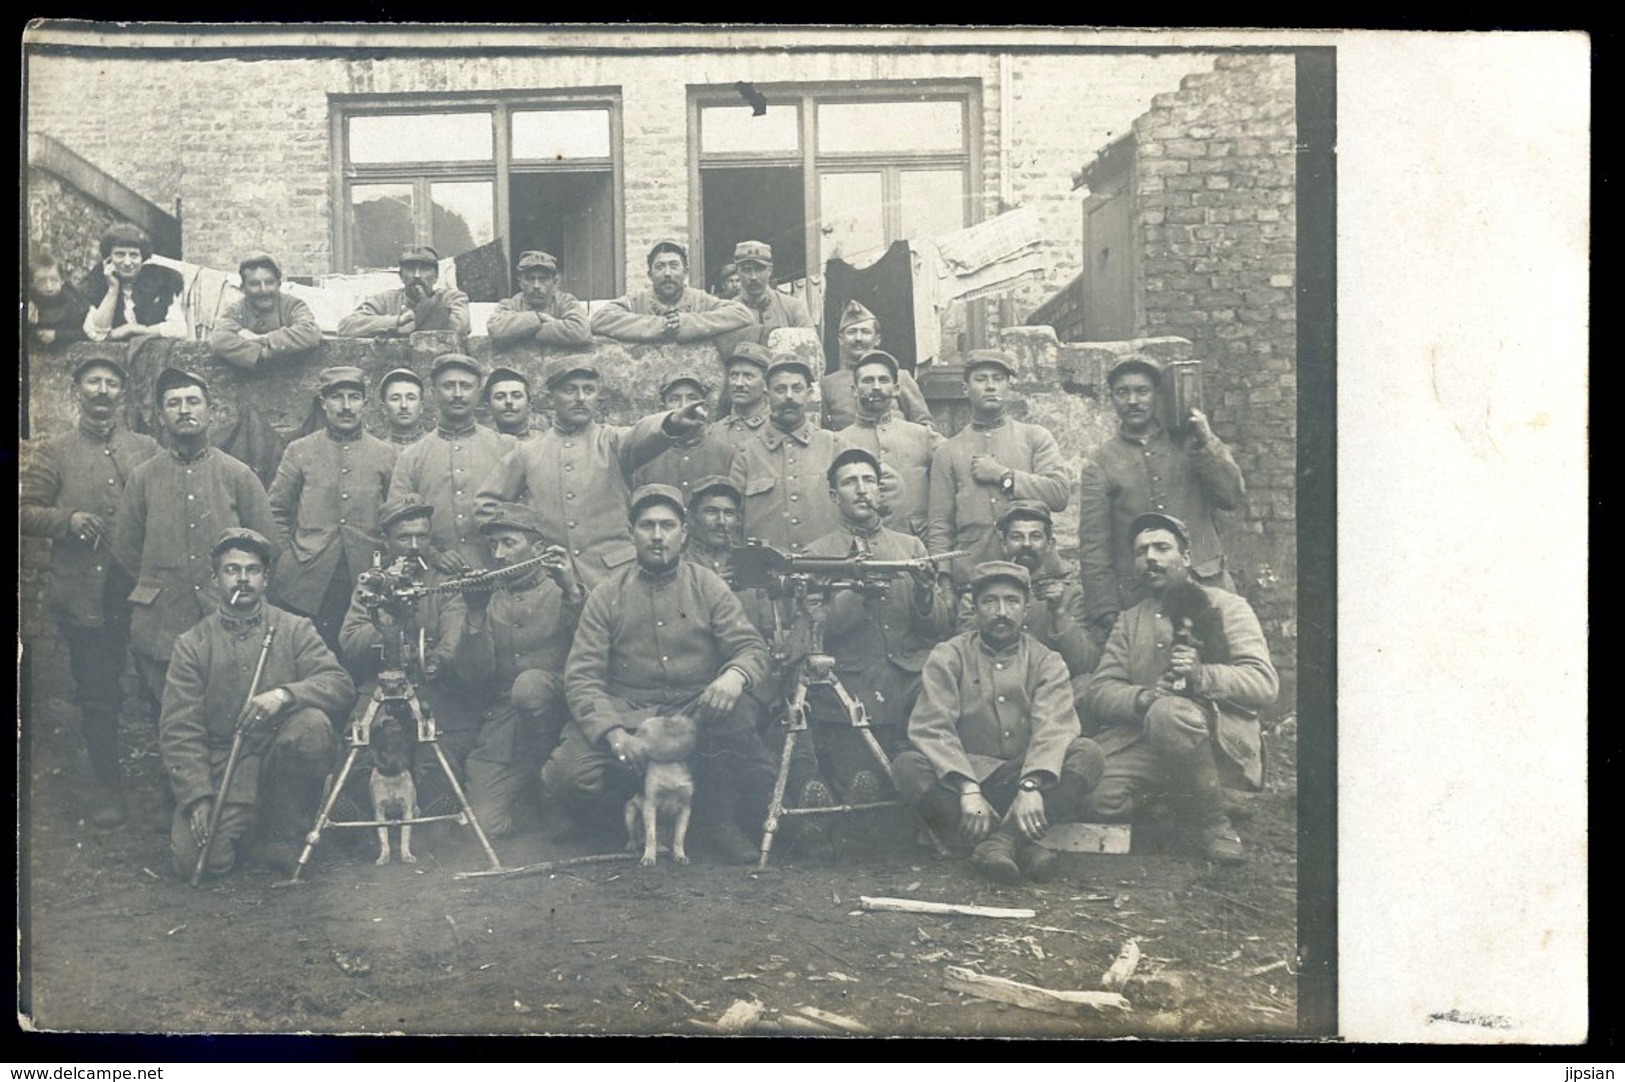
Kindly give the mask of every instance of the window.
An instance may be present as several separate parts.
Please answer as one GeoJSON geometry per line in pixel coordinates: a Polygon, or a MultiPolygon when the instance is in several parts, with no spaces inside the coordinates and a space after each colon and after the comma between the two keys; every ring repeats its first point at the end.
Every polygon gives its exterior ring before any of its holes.
{"type": "Polygon", "coordinates": [[[621,292],[620,167],[620,106],[616,92],[589,91],[567,95],[452,96],[428,98],[412,95],[339,98],[335,112],[335,166],[346,212],[336,227],[336,268],[348,272],[396,268],[401,249],[412,244],[430,244],[446,259],[502,239],[509,272],[520,251],[540,248],[559,258],[562,288],[584,299],[611,297],[621,292]]]}
{"type": "Polygon", "coordinates": [[[691,90],[691,117],[698,135],[694,165],[699,191],[696,235],[703,240],[699,263],[708,283],[740,239],[760,239],[774,246],[776,279],[791,280],[819,272],[826,261],[837,256],[861,266],[898,240],[930,236],[964,227],[973,220],[972,198],[977,194],[977,92],[974,84],[883,83],[860,87],[756,87],[767,99],[766,113],[758,117],[732,86],[691,90]]]}

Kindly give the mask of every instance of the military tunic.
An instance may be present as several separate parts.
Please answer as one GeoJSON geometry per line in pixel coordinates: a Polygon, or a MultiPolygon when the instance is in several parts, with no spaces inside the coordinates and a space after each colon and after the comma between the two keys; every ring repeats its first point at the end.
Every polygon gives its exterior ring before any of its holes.
{"type": "Polygon", "coordinates": [[[790,553],[802,553],[808,542],[838,528],[839,516],[829,496],[826,471],[836,455],[852,446],[844,435],[816,429],[806,422],[797,431],[788,434],[771,424],[763,425],[755,438],[745,442],[742,453],[733,460],[729,479],[744,495],[742,514],[744,535],[790,553]]]}
{"type": "Polygon", "coordinates": [[[1190,533],[1191,571],[1202,583],[1230,588],[1222,547],[1213,518],[1214,509],[1233,510],[1243,507],[1245,489],[1242,475],[1228,448],[1216,438],[1198,446],[1189,435],[1177,440],[1159,426],[1139,440],[1123,433],[1101,445],[1085,462],[1081,475],[1079,525],[1080,562],[1090,621],[1129,608],[1144,597],[1127,533],[1131,521],[1143,512],[1160,512],[1182,519],[1190,533]]]}
{"type": "Polygon", "coordinates": [[[253,370],[262,359],[307,351],[321,344],[322,335],[315,316],[303,300],[278,292],[273,310],[263,313],[253,307],[246,298],[230,306],[219,318],[208,338],[209,346],[214,355],[239,368],[253,370]],[[240,336],[242,330],[267,335],[263,341],[250,341],[240,336]]]}
{"type": "Polygon", "coordinates": [[[649,290],[621,297],[602,306],[592,315],[591,328],[593,333],[625,341],[658,343],[664,341],[693,342],[711,339],[728,332],[751,326],[756,321],[752,312],[740,301],[725,301],[699,290],[687,288],[675,304],[667,306],[649,290]],[[667,337],[665,315],[670,312],[679,313],[679,327],[674,340],[667,337]]]}
{"type": "Polygon", "coordinates": [[[854,422],[840,431],[852,445],[869,451],[885,466],[895,471],[901,478],[904,491],[902,500],[889,506],[886,521],[887,527],[925,539],[928,524],[929,476],[933,453],[945,439],[929,426],[904,419],[890,410],[884,416],[872,418],[859,414],[854,422]]]}
{"type": "Polygon", "coordinates": [[[672,442],[667,448],[632,474],[632,489],[648,484],[664,484],[679,488],[686,502],[691,496],[694,483],[709,476],[729,477],[737,450],[733,443],[719,436],[713,435],[709,429],[701,429],[691,435],[672,442]]]}
{"type": "Polygon", "coordinates": [[[738,449],[754,439],[769,421],[769,408],[765,398],[756,410],[747,415],[733,413],[711,424],[708,429],[708,434],[727,441],[738,449]]]}
{"type": "Polygon", "coordinates": [[[437,552],[457,551],[471,568],[482,568],[489,564],[489,552],[480,534],[476,507],[480,483],[517,444],[513,438],[472,423],[456,431],[439,428],[398,453],[387,497],[392,499],[412,491],[433,507],[431,540],[437,552]]]}
{"type": "Polygon", "coordinates": [[[112,549],[116,559],[138,574],[132,594],[131,638],[136,654],[161,664],[168,659],[178,636],[218,607],[218,599],[210,551],[223,529],[242,526],[264,534],[279,552],[284,541],[264,488],[250,467],[212,446],[187,459],[170,449],[136,466],[126,487],[114,529],[112,549]]]}
{"type": "Polygon", "coordinates": [[[635,557],[627,519],[631,474],[673,443],[662,430],[667,413],[646,417],[630,428],[593,423],[570,433],[556,427],[519,446],[486,473],[476,495],[481,522],[490,519],[497,502],[524,502],[539,513],[548,542],[565,546],[575,561],[577,578],[589,591],[635,557]]]}
{"type": "Polygon", "coordinates": [[[717,341],[725,356],[739,343],[749,341],[766,345],[771,331],[778,328],[812,328],[814,323],[806,305],[802,299],[769,287],[759,303],[754,303],[742,292],[736,299],[752,316],[752,325],[724,335],[717,341]]]}
{"type": "MultiPolygon", "coordinates": [[[[80,511],[99,516],[116,533],[118,511],[126,484],[137,466],[162,452],[152,437],[132,432],[120,424],[103,436],[81,421],[75,430],[31,447],[21,471],[19,513],[22,534],[51,539],[51,572],[46,597],[47,610],[64,625],[90,628],[103,626],[107,615],[103,601],[111,564],[107,548],[84,541],[71,530],[72,515],[80,511]]],[[[123,597],[119,597],[118,609],[126,609],[123,597]]]]}
{"type": "MultiPolygon", "coordinates": [[[[400,313],[409,307],[404,289],[395,289],[367,297],[355,311],[345,317],[338,325],[337,332],[340,336],[357,337],[385,337],[395,335],[400,313]]],[[[418,314],[414,331],[450,331],[466,335],[470,329],[469,300],[466,294],[454,288],[447,287],[434,290],[415,310],[418,314]]]]}
{"type": "Polygon", "coordinates": [[[991,424],[973,422],[935,449],[931,465],[927,546],[934,553],[970,548],[975,555],[954,561],[952,572],[957,583],[965,584],[976,561],[1000,558],[995,523],[1014,500],[1039,500],[1055,512],[1065,509],[1069,499],[1065,462],[1054,436],[1042,426],[1003,418],[991,424]],[[991,455],[1007,470],[1014,471],[1014,483],[1008,491],[997,482],[978,482],[972,475],[971,460],[976,455],[991,455]]]}
{"type": "Polygon", "coordinates": [[[388,493],[398,451],[396,447],[363,431],[342,438],[325,429],[294,441],[287,447],[267,495],[279,527],[288,538],[289,554],[278,563],[276,593],[289,607],[305,613],[316,613],[342,560],[351,581],[345,585],[346,592],[353,588],[353,578],[370,565],[371,555],[381,544],[377,527],[378,512],[388,493]]]}
{"type": "MultiPolygon", "coordinates": [[[[821,421],[824,428],[835,430],[845,430],[857,420],[860,414],[850,368],[841,368],[822,377],[819,383],[821,421]]],[[[924,395],[914,376],[906,370],[899,369],[897,377],[898,391],[897,404],[906,420],[930,426],[934,420],[924,395]]]]}
{"type": "Polygon", "coordinates": [[[529,342],[539,345],[561,347],[587,345],[592,335],[586,305],[567,292],[556,291],[542,310],[531,307],[523,293],[501,300],[487,321],[487,334],[496,346],[509,346],[529,342]],[[551,316],[551,320],[543,321],[540,314],[551,316]]]}

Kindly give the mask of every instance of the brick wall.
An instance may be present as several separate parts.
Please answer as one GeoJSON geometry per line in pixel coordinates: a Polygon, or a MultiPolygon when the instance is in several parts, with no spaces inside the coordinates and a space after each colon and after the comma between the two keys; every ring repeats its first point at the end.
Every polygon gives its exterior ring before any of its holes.
{"type": "MultiPolygon", "coordinates": [[[[29,58],[28,127],[52,135],[166,210],[182,199],[186,258],[221,267],[233,266],[244,249],[260,247],[280,254],[290,275],[315,275],[333,271],[328,95],[618,86],[623,102],[627,282],[634,288],[645,280],[644,252],[657,237],[688,232],[687,86],[801,82],[846,86],[918,79],[964,79],[981,89],[983,213],[1000,210],[1000,86],[998,57],[993,51],[951,54],[931,50],[784,52],[771,49],[721,51],[698,48],[678,55],[562,54],[522,56],[160,60],[35,55],[29,58]]],[[[1038,204],[1046,232],[1044,276],[1013,294],[1018,313],[1027,311],[1079,272],[1077,196],[1070,177],[1084,151],[1116,135],[1160,92],[1211,61],[1201,54],[1017,54],[1010,59],[1011,205],[1038,204]]]]}
{"type": "Polygon", "coordinates": [[[1141,259],[1143,314],[1139,334],[1187,337],[1202,360],[1208,412],[1216,432],[1232,447],[1248,486],[1246,514],[1225,516],[1220,527],[1240,585],[1258,610],[1283,673],[1295,672],[1296,494],[1295,121],[1295,70],[1292,56],[1239,55],[1218,57],[1212,71],[1185,76],[1178,90],[1154,96],[1150,110],[1134,121],[1137,222],[1141,259]]]}

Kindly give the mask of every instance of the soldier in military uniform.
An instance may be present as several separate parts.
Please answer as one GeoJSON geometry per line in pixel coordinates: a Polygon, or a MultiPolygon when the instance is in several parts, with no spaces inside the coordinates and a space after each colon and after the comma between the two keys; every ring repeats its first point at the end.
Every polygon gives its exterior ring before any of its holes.
{"type": "Polygon", "coordinates": [[[414,492],[434,509],[432,565],[445,574],[460,574],[487,566],[488,552],[480,536],[476,508],[480,483],[516,445],[513,438],[475,424],[474,413],[482,371],[474,358],[452,352],[436,358],[430,376],[439,417],[436,429],[399,454],[388,493],[390,500],[414,492]]]}
{"type": "Polygon", "coordinates": [[[439,260],[437,252],[429,246],[414,246],[404,250],[398,265],[402,288],[370,296],[338,324],[337,333],[344,337],[408,337],[416,331],[451,331],[465,336],[470,330],[469,301],[466,294],[453,287],[438,288],[439,260]]]}
{"type": "Polygon", "coordinates": [[[752,341],[746,341],[735,346],[726,357],[725,370],[727,393],[729,402],[727,415],[711,424],[710,434],[726,440],[739,448],[758,434],[768,422],[769,408],[765,375],[772,362],[772,356],[766,348],[752,341]]]}
{"type": "MultiPolygon", "coordinates": [[[[928,566],[915,574],[897,574],[888,584],[884,598],[849,590],[836,591],[826,600],[824,649],[835,658],[835,670],[848,692],[864,703],[873,734],[890,756],[904,745],[909,714],[920,691],[920,670],[931,648],[953,629],[954,608],[951,593],[938,583],[936,572],[928,566]]],[[[920,538],[885,527],[880,516],[880,462],[868,451],[854,447],[838,454],[826,472],[829,495],[839,514],[839,527],[808,545],[807,556],[842,557],[859,552],[880,561],[924,558],[927,550],[920,538]]],[[[881,776],[863,741],[850,726],[844,710],[832,696],[818,695],[812,699],[815,738],[824,776],[852,803],[869,803],[881,798],[881,776]]],[[[818,806],[830,798],[815,778],[803,788],[801,804],[818,806]]]]}
{"type": "MultiPolygon", "coordinates": [[[[851,300],[843,310],[838,332],[839,364],[830,369],[818,383],[823,427],[841,431],[853,423],[858,413],[857,396],[852,380],[851,369],[862,356],[881,347],[883,341],[876,316],[857,300],[851,300]]],[[[933,419],[923,393],[913,375],[905,370],[898,373],[897,382],[899,407],[906,420],[927,425],[933,425],[933,419]]]]}
{"type": "Polygon", "coordinates": [[[339,630],[348,609],[357,574],[367,567],[378,545],[377,514],[388,492],[397,453],[397,447],[366,432],[362,424],[366,398],[365,376],[360,368],[344,366],[323,369],[318,380],[318,400],[325,419],[324,429],[294,441],[286,448],[269,491],[270,505],[289,547],[279,565],[278,598],[287,607],[311,618],[331,650],[339,648],[339,630]]]}
{"type": "Polygon", "coordinates": [[[940,434],[928,425],[908,420],[895,409],[900,371],[895,357],[876,349],[863,355],[849,368],[858,409],[855,421],[840,432],[853,445],[864,449],[901,478],[904,493],[898,503],[882,509],[887,527],[925,539],[928,524],[929,472],[934,451],[944,440],[940,434]]]}
{"type": "Polygon", "coordinates": [[[424,385],[422,378],[409,368],[396,368],[385,374],[380,384],[379,393],[388,426],[387,439],[398,448],[404,448],[418,441],[425,434],[421,424],[424,385]]]}
{"type": "Polygon", "coordinates": [[[496,367],[487,378],[484,387],[484,398],[496,431],[522,442],[530,439],[548,427],[533,416],[530,381],[521,371],[507,367],[496,367]]]}
{"type": "Polygon", "coordinates": [[[482,533],[491,548],[493,565],[498,569],[540,557],[544,562],[504,581],[498,590],[474,589],[464,593],[465,620],[456,647],[456,669],[465,686],[476,691],[483,703],[476,743],[466,758],[469,799],[486,833],[494,837],[515,832],[516,813],[568,720],[561,677],[586,593],[565,550],[547,536],[539,514],[522,504],[497,504],[482,525],[482,533]]]}
{"type": "Polygon", "coordinates": [[[601,424],[597,418],[599,373],[587,357],[561,357],[548,361],[544,378],[553,414],[553,428],[521,445],[488,473],[478,489],[479,512],[485,522],[497,503],[522,502],[536,510],[541,529],[551,542],[564,545],[575,565],[575,574],[589,590],[635,559],[625,513],[631,474],[681,438],[696,432],[705,419],[703,403],[644,418],[631,427],[601,424]]]}
{"type": "Polygon", "coordinates": [[[97,358],[80,362],[73,371],[78,417],[75,429],[31,448],[21,472],[19,513],[22,534],[51,539],[51,567],[45,602],[66,643],[81,727],[95,782],[85,793],[89,819],[96,827],[113,828],[126,821],[123,773],[119,758],[118,717],[123,695],[120,682],[127,654],[132,574],[110,557],[109,546],[126,482],[138,465],[162,452],[156,441],[119,423],[128,373],[115,359],[97,358]]]}
{"type": "Polygon", "coordinates": [[[209,387],[200,376],[170,368],[161,372],[156,382],[156,397],[169,449],[142,462],[130,474],[113,527],[111,549],[114,560],[135,575],[130,632],[134,658],[147,694],[156,698],[162,695],[175,638],[218,607],[217,580],[211,569],[211,543],[222,529],[244,526],[274,540],[274,552],[282,547],[282,536],[264,487],[249,466],[211,446],[209,387]]]}
{"type": "Polygon", "coordinates": [[[172,859],[178,876],[190,877],[206,839],[214,802],[225,801],[205,871],[218,877],[236,864],[239,839],[257,823],[264,829],[266,863],[277,870],[290,871],[297,858],[299,842],[316,813],[324,780],[331,770],[337,746],[335,728],[356,700],[352,681],[308,620],[264,601],[272,552],[271,541],[251,529],[223,530],[210,551],[218,607],[177,638],[165,686],[159,730],[159,750],[176,802],[170,834],[172,859]],[[249,732],[228,791],[220,791],[237,721],[246,704],[249,732]],[[258,686],[252,684],[262,651],[265,661],[258,686]],[[276,632],[267,651],[264,636],[276,632]]]}
{"type": "Polygon", "coordinates": [[[1020,630],[1029,598],[1030,574],[1024,566],[1004,561],[988,561],[976,566],[971,581],[977,626],[934,647],[921,673],[923,687],[908,723],[910,745],[892,763],[894,782],[939,839],[972,847],[972,864],[989,877],[1002,882],[1047,878],[1054,871],[1055,855],[1037,844],[1052,823],[1077,820],[1105,767],[1101,747],[1082,735],[1065,665],[1059,656],[1020,630]]]}
{"type": "MultiPolygon", "coordinates": [[[[701,478],[709,476],[728,476],[737,450],[733,444],[715,433],[714,426],[703,426],[678,439],[646,464],[633,471],[632,480],[633,488],[648,484],[666,484],[679,489],[687,500],[692,497],[694,484],[701,478]]],[[[682,368],[670,374],[660,386],[661,405],[668,411],[679,411],[694,405],[708,406],[711,387],[701,374],[690,368],[682,368]]]]}
{"type": "Polygon", "coordinates": [[[652,247],[648,256],[649,289],[608,302],[593,314],[591,325],[592,333],[630,342],[694,342],[714,339],[728,332],[752,326],[754,315],[739,300],[723,300],[701,290],[687,287],[687,249],[675,240],[661,240],[652,247]]]}
{"type": "Polygon", "coordinates": [[[499,303],[487,322],[487,332],[494,345],[501,347],[523,344],[558,347],[578,347],[587,345],[592,337],[586,306],[571,294],[557,290],[559,268],[556,256],[540,251],[521,252],[516,269],[521,288],[520,293],[499,303]]]}
{"type": "Polygon", "coordinates": [[[747,691],[761,688],[769,678],[768,648],[728,585],[712,571],[682,557],[686,514],[681,494],[668,486],[644,486],[632,495],[630,518],[638,559],[600,584],[588,598],[565,671],[565,688],[573,720],[542,774],[550,796],[582,818],[613,822],[645,765],[631,736],[646,719],[662,713],[689,712],[699,724],[695,759],[694,830],[719,858],[735,864],[755,860],[758,837],[773,783],[773,765],[758,735],[760,701],[747,691]]]}

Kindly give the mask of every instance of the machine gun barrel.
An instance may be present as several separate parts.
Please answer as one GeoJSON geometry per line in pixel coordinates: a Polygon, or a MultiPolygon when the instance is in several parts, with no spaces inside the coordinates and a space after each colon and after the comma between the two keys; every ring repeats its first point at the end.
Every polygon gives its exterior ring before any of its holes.
{"type": "Polygon", "coordinates": [[[732,565],[738,584],[745,587],[774,587],[790,577],[803,576],[835,588],[844,582],[872,583],[902,574],[933,569],[940,564],[971,554],[968,549],[907,559],[876,559],[864,553],[854,551],[844,556],[809,556],[788,554],[762,542],[752,540],[732,551],[732,565]]]}

